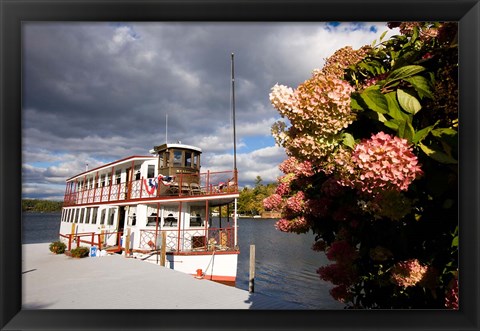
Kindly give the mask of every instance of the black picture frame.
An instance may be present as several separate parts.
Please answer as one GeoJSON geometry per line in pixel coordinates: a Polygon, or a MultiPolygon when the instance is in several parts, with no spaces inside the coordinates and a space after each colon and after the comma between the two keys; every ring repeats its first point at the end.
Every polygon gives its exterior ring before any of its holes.
{"type": "Polygon", "coordinates": [[[0,0],[1,55],[0,172],[0,256],[0,327],[4,330],[42,329],[47,330],[106,330],[141,330],[145,329],[176,330],[284,330],[345,329],[478,330],[480,326],[479,308],[479,206],[479,120],[480,6],[478,1],[466,0],[461,1],[445,0],[344,1],[268,0],[257,1],[237,0],[139,0],[109,1],[80,0],[76,1],[44,0],[0,0]],[[32,21],[288,21],[399,21],[459,21],[460,69],[460,114],[459,118],[460,160],[460,270],[460,310],[362,311],[349,310],[311,311],[160,310],[21,310],[21,152],[22,148],[21,127],[22,123],[21,112],[21,36],[22,22],[32,21]]]}

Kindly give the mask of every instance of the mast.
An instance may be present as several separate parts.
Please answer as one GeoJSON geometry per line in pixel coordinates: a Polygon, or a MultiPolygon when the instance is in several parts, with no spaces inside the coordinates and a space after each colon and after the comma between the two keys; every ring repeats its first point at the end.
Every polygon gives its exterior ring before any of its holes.
{"type": "MultiPolygon", "coordinates": [[[[231,103],[232,107],[233,127],[233,134],[234,156],[234,179],[238,190],[238,177],[236,159],[236,134],[235,111],[235,90],[234,67],[234,52],[231,55],[231,68],[232,98],[231,103]]],[[[234,223],[234,246],[237,247],[238,243],[238,236],[237,231],[238,233],[237,220],[237,197],[234,200],[234,213],[233,217],[234,223]]]]}
{"type": "Polygon", "coordinates": [[[232,93],[232,97],[231,104],[232,108],[233,126],[233,135],[234,155],[234,167],[235,177],[237,174],[236,153],[236,134],[235,113],[235,89],[234,68],[234,53],[232,53],[231,56],[231,81],[232,87],[231,85],[232,93]]]}

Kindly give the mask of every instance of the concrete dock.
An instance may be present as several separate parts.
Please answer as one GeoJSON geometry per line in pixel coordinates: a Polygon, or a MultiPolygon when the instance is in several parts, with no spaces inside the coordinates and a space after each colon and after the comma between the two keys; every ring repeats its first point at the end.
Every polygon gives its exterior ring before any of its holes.
{"type": "Polygon", "coordinates": [[[127,258],[116,254],[103,257],[75,259],[64,255],[56,255],[50,252],[48,243],[28,244],[22,246],[22,309],[265,309],[305,309],[299,304],[280,301],[260,293],[250,293],[244,290],[202,279],[136,259],[127,258]]]}

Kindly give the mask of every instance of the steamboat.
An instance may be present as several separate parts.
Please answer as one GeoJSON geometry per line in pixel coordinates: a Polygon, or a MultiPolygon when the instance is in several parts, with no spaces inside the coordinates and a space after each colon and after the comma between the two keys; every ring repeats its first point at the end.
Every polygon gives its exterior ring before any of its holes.
{"type": "Polygon", "coordinates": [[[152,149],[149,156],[131,156],[78,174],[66,180],[66,188],[60,226],[60,239],[65,242],[69,250],[79,246],[87,246],[93,251],[97,250],[96,254],[115,253],[134,258],[138,258],[202,278],[229,284],[235,283],[239,250],[237,243],[237,222],[238,174],[235,169],[217,172],[201,172],[200,162],[202,150],[195,146],[165,143],[152,149]],[[222,212],[228,217],[223,221],[224,227],[212,227],[212,214],[217,213],[221,218],[222,212]]]}

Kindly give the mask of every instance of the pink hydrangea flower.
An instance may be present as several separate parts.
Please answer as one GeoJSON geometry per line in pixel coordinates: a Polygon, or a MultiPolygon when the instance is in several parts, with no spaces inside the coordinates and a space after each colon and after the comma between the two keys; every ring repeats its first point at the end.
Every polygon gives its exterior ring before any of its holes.
{"type": "Polygon", "coordinates": [[[299,234],[301,233],[305,233],[309,231],[310,227],[308,223],[304,217],[299,217],[291,220],[285,219],[280,219],[280,220],[276,222],[275,227],[279,230],[283,232],[291,232],[299,234]]]}
{"type": "Polygon", "coordinates": [[[275,193],[281,196],[285,196],[289,194],[291,189],[290,188],[290,184],[284,183],[279,183],[276,189],[275,193]]]}
{"type": "Polygon", "coordinates": [[[338,165],[343,167],[343,176],[339,181],[342,185],[357,188],[363,192],[374,193],[379,191],[394,190],[407,190],[411,182],[424,173],[419,166],[418,159],[405,139],[401,139],[396,136],[394,136],[380,132],[375,134],[369,139],[357,144],[351,156],[350,160],[344,156],[338,159],[338,165]]]}
{"type": "Polygon", "coordinates": [[[283,85],[276,84],[272,89],[270,95],[270,101],[275,108],[280,112],[280,114],[284,115],[296,108],[296,101],[294,95],[293,89],[283,85]]]}
{"type": "Polygon", "coordinates": [[[290,197],[286,200],[286,208],[290,211],[294,213],[301,213],[305,204],[305,196],[304,192],[300,191],[294,195],[290,197]]]}
{"type": "Polygon", "coordinates": [[[406,288],[412,286],[414,286],[421,281],[427,272],[429,267],[421,265],[417,259],[410,259],[410,260],[399,262],[395,264],[391,271],[391,281],[395,284],[402,287],[406,288]]]}
{"type": "Polygon", "coordinates": [[[272,195],[264,199],[263,202],[264,208],[267,210],[271,210],[280,211],[283,207],[283,201],[282,197],[278,194],[272,194],[272,195]]]}
{"type": "Polygon", "coordinates": [[[308,161],[306,161],[300,162],[297,158],[293,157],[290,157],[281,163],[278,167],[284,174],[293,174],[296,176],[303,176],[308,177],[313,176],[314,173],[312,163],[308,161]]]}

